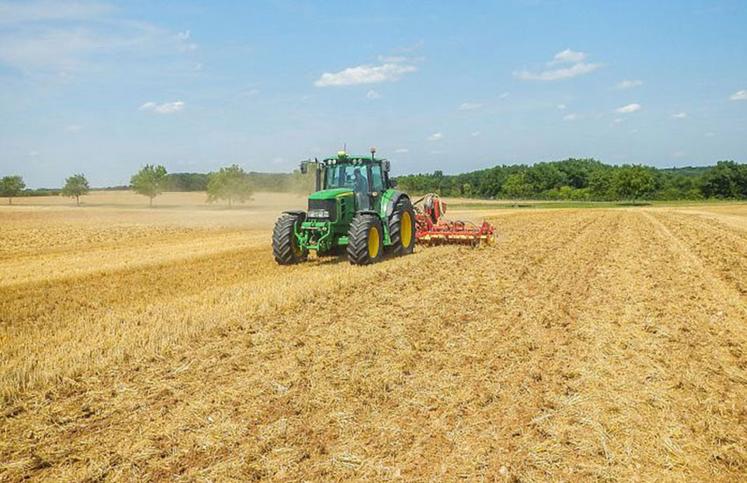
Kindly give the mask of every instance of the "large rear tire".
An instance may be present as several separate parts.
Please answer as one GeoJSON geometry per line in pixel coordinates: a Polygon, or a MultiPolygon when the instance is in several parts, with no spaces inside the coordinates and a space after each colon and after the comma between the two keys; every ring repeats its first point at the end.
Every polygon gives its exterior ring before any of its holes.
{"type": "Polygon", "coordinates": [[[416,227],[414,210],[409,199],[403,197],[397,204],[391,217],[388,224],[391,243],[391,250],[393,255],[397,256],[410,254],[413,252],[415,244],[415,231],[416,227]]]}
{"type": "Polygon", "coordinates": [[[283,214],[276,222],[273,232],[272,242],[273,248],[273,256],[277,263],[283,265],[289,265],[299,263],[305,261],[308,256],[308,250],[299,246],[295,233],[297,229],[303,221],[303,215],[283,214]]]}
{"type": "Polygon", "coordinates": [[[350,263],[356,265],[365,265],[377,262],[381,259],[383,251],[383,228],[379,217],[373,214],[367,213],[362,213],[355,216],[351,224],[348,234],[348,238],[347,253],[350,263]]]}

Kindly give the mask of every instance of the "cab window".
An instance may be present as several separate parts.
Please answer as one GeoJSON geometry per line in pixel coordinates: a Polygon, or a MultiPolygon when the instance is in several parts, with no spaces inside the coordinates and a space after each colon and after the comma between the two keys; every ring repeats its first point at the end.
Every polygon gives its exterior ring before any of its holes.
{"type": "Polygon", "coordinates": [[[373,190],[379,192],[384,191],[384,185],[382,176],[381,165],[372,165],[371,168],[372,186],[373,190]]]}

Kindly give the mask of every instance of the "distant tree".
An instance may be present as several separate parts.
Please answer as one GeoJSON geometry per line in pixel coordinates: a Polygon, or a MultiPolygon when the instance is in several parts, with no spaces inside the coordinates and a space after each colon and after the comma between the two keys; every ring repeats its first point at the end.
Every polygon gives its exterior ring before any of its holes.
{"type": "Polygon", "coordinates": [[[21,176],[15,175],[13,176],[6,176],[0,179],[0,195],[8,198],[8,204],[12,204],[12,198],[19,195],[24,188],[25,188],[25,184],[21,176]]]}
{"type": "Polygon", "coordinates": [[[229,167],[222,168],[217,172],[210,173],[207,186],[208,202],[214,202],[218,200],[226,200],[230,208],[234,200],[238,201],[242,203],[250,198],[252,193],[252,187],[249,175],[238,165],[235,164],[229,167]]]}
{"type": "Polygon", "coordinates": [[[208,175],[204,173],[168,173],[164,181],[163,190],[166,191],[186,192],[199,191],[206,191],[207,187],[208,175]]]}
{"type": "Polygon", "coordinates": [[[502,186],[503,193],[510,198],[528,198],[532,196],[534,189],[532,185],[528,183],[526,173],[522,172],[509,175],[506,179],[502,186]]]}
{"type": "Polygon", "coordinates": [[[152,207],[154,198],[162,193],[167,173],[166,169],[160,165],[155,166],[151,165],[145,165],[140,171],[131,177],[130,183],[133,190],[137,193],[149,197],[149,206],[152,207]]]}
{"type": "Polygon", "coordinates": [[[730,198],[747,197],[747,169],[746,165],[740,165],[732,161],[719,161],[716,166],[703,175],[702,182],[702,191],[707,197],[730,198]]]}
{"type": "Polygon", "coordinates": [[[473,188],[471,184],[467,182],[468,183],[465,183],[461,184],[461,194],[466,197],[472,197],[473,195],[473,188]]]}
{"type": "Polygon", "coordinates": [[[560,187],[567,184],[567,178],[564,172],[560,170],[552,163],[543,162],[534,165],[526,170],[526,182],[531,185],[533,189],[536,193],[560,187]]]}
{"type": "Polygon", "coordinates": [[[620,199],[630,199],[634,200],[644,198],[651,195],[656,190],[655,179],[651,169],[640,165],[626,165],[616,170],[613,181],[613,185],[615,192],[620,199]]]}
{"type": "Polygon", "coordinates": [[[75,198],[78,206],[80,205],[80,196],[87,195],[90,189],[88,181],[83,174],[74,174],[73,176],[66,178],[66,183],[62,189],[61,194],[66,197],[75,198]]]}
{"type": "Polygon", "coordinates": [[[597,200],[606,200],[614,198],[613,183],[614,175],[612,169],[596,169],[588,175],[588,183],[590,192],[592,197],[597,200]]]}

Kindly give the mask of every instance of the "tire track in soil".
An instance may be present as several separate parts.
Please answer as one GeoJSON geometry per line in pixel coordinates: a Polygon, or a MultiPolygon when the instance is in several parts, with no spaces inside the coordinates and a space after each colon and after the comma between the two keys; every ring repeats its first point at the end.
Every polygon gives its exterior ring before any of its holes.
{"type": "Polygon", "coordinates": [[[629,213],[628,217],[637,219],[624,224],[620,237],[625,241],[612,253],[610,266],[602,269],[602,276],[587,300],[588,306],[579,319],[581,338],[589,342],[588,350],[575,359],[568,369],[569,378],[567,394],[557,397],[554,407],[537,418],[537,423],[548,436],[547,442],[535,448],[543,457],[537,471],[527,472],[529,479],[590,479],[635,480],[645,475],[687,480],[734,481],[744,476],[747,465],[744,449],[747,440],[743,421],[747,379],[745,353],[744,305],[733,297],[724,297],[720,283],[704,283],[701,278],[702,263],[686,250],[654,219],[647,214],[629,213]]]}
{"type": "Polygon", "coordinates": [[[89,381],[55,401],[36,400],[40,410],[14,418],[10,431],[32,426],[42,436],[31,445],[32,451],[2,451],[21,473],[51,476],[97,476],[103,471],[129,477],[162,477],[174,473],[196,476],[385,476],[391,472],[419,476],[443,474],[494,474],[502,463],[520,470],[532,429],[527,426],[545,404],[542,387],[561,385],[558,374],[542,376],[542,370],[558,350],[549,340],[568,345],[579,343],[566,335],[578,299],[583,299],[596,270],[594,262],[604,258],[620,214],[588,213],[566,215],[562,221],[547,215],[506,221],[508,244],[491,250],[434,249],[404,274],[380,271],[346,286],[330,287],[337,293],[252,321],[214,330],[166,358],[144,366],[112,367],[111,376],[89,381]],[[438,256],[456,254],[462,267],[457,273],[438,256]],[[30,454],[51,465],[35,473],[30,454]],[[63,414],[77,414],[50,428],[49,422],[63,414]],[[341,306],[335,300],[353,300],[359,296],[362,301],[341,306]],[[472,404],[482,405],[477,417],[470,416],[472,404]],[[372,305],[366,304],[368,293],[375,294],[372,305]],[[481,449],[478,461],[469,449],[481,449]],[[416,291],[400,288],[419,284],[416,291]],[[437,460],[448,461],[435,469],[437,460]],[[467,280],[460,286],[458,274],[467,280]]]}
{"type": "Polygon", "coordinates": [[[736,289],[742,297],[747,296],[747,238],[742,236],[723,225],[710,220],[701,220],[689,215],[670,213],[657,213],[647,212],[647,215],[656,220],[659,228],[664,230],[674,239],[676,244],[685,252],[698,259],[702,268],[714,278],[736,289]]]}

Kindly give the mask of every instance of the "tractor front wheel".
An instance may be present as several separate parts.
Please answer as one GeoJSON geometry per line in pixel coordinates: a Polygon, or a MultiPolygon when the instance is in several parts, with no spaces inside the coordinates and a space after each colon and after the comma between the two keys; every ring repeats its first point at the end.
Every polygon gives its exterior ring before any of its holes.
{"type": "Polygon", "coordinates": [[[383,228],[379,217],[372,214],[365,213],[356,215],[351,224],[348,234],[348,238],[347,253],[350,263],[356,265],[365,265],[377,262],[382,257],[383,249],[383,228]]]}
{"type": "Polygon", "coordinates": [[[400,199],[395,208],[389,220],[389,229],[392,254],[396,256],[410,254],[413,252],[415,244],[415,214],[409,199],[400,199]]]}
{"type": "Polygon", "coordinates": [[[276,222],[273,232],[272,242],[273,248],[273,256],[277,263],[283,265],[290,265],[305,261],[308,255],[308,251],[306,248],[299,246],[298,240],[296,236],[296,230],[304,220],[302,215],[283,214],[276,222]]]}

